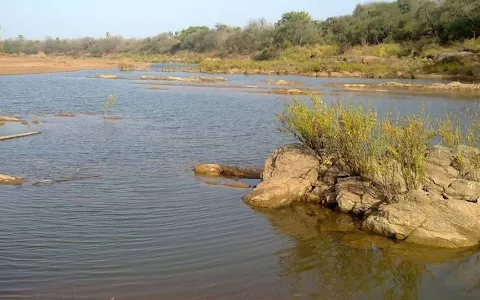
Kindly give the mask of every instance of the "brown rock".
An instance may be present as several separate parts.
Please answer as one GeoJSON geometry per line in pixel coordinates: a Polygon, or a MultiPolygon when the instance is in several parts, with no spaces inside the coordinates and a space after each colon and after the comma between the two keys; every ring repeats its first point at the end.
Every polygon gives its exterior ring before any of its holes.
{"type": "Polygon", "coordinates": [[[61,117],[75,117],[75,114],[71,113],[67,113],[64,112],[56,114],[56,116],[61,117]]]}
{"type": "Polygon", "coordinates": [[[22,120],[20,119],[15,117],[5,116],[0,116],[0,121],[5,122],[19,122],[22,120]]]}
{"type": "Polygon", "coordinates": [[[243,168],[224,165],[212,164],[199,164],[194,166],[194,172],[199,175],[209,176],[216,177],[239,178],[260,179],[261,174],[262,170],[261,169],[247,168],[243,168]]]}
{"type": "Polygon", "coordinates": [[[267,159],[262,176],[263,180],[255,189],[244,197],[245,202],[253,206],[268,208],[275,208],[289,205],[295,201],[305,201],[309,192],[313,190],[319,176],[320,160],[313,150],[297,144],[287,145],[275,150],[271,156],[267,159]]]}
{"type": "Polygon", "coordinates": [[[24,181],[23,178],[19,177],[6,175],[4,174],[0,174],[0,185],[22,185],[24,181]]]}
{"type": "Polygon", "coordinates": [[[480,182],[471,181],[463,179],[458,179],[452,183],[449,187],[445,189],[445,193],[450,197],[462,200],[475,201],[480,197],[480,182]]]}
{"type": "Polygon", "coordinates": [[[375,212],[370,215],[363,223],[363,229],[370,231],[400,240],[404,240],[408,242],[432,246],[453,248],[460,247],[467,247],[477,245],[480,239],[480,206],[476,203],[471,203],[453,200],[433,201],[436,196],[420,191],[416,191],[416,195],[410,196],[415,201],[406,201],[382,206],[375,212]],[[420,197],[420,193],[426,194],[420,197]]]}

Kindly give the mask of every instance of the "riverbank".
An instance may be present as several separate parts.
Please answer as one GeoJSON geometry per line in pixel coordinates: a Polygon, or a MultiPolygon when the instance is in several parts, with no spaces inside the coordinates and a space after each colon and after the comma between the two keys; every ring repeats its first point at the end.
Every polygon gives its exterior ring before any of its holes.
{"type": "Polygon", "coordinates": [[[105,58],[77,58],[62,56],[0,56],[0,75],[38,74],[87,70],[92,70],[118,68],[117,67],[119,59],[105,58]]]}

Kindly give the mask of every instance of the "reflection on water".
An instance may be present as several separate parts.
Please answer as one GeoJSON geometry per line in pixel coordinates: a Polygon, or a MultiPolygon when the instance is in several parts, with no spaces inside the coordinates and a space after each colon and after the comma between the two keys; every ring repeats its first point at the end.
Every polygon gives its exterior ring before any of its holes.
{"type": "MultiPolygon", "coordinates": [[[[244,190],[206,184],[192,175],[191,166],[198,162],[214,162],[245,166],[259,167],[274,148],[292,140],[278,132],[274,114],[282,111],[286,96],[250,93],[240,90],[186,87],[172,87],[160,93],[124,80],[85,79],[106,72],[84,71],[70,74],[55,74],[0,77],[0,109],[2,113],[40,120],[40,124],[10,124],[0,127],[0,135],[37,130],[43,131],[40,135],[0,143],[0,172],[26,177],[24,187],[0,187],[0,299],[194,299],[452,299],[479,299],[479,253],[474,250],[458,252],[408,246],[361,233],[349,217],[314,207],[304,206],[270,212],[252,210],[241,201],[244,190]],[[123,116],[124,120],[104,121],[100,115],[87,115],[80,112],[100,112],[107,94],[116,94],[117,102],[111,113],[123,116]],[[66,177],[82,177],[82,179],[52,184],[32,184],[66,177]],[[59,112],[76,112],[76,118],[62,118],[51,116],[59,112]]],[[[342,92],[321,84],[333,80],[286,76],[281,79],[304,81],[306,86],[324,89],[327,102],[338,100],[369,103],[383,110],[412,112],[424,103],[433,115],[474,105],[471,99],[449,99],[445,98],[355,94],[342,92]]],[[[232,85],[263,85],[268,76],[226,75],[232,85]]],[[[149,72],[132,72],[128,76],[139,77],[149,72]]],[[[359,80],[335,79],[346,82],[359,80]]]]}
{"type": "Polygon", "coordinates": [[[480,295],[479,276],[480,254],[473,250],[457,251],[424,247],[395,242],[379,237],[372,236],[346,226],[345,216],[320,208],[312,207],[307,208],[307,215],[304,207],[287,208],[280,211],[265,213],[275,229],[292,238],[293,246],[276,252],[279,267],[279,277],[289,279],[294,294],[300,297],[320,299],[326,295],[332,299],[404,299],[431,298],[450,299],[458,296],[459,290],[465,298],[477,299],[480,295]],[[448,266],[453,268],[446,274],[443,267],[448,266]],[[438,287],[449,286],[446,290],[438,287]],[[430,290],[433,284],[436,290],[430,290]]]}

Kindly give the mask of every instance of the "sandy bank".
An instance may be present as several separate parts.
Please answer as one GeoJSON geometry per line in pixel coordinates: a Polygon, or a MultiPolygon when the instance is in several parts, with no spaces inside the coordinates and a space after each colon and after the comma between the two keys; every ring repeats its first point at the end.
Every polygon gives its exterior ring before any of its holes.
{"type": "Polygon", "coordinates": [[[82,58],[60,57],[45,57],[23,56],[14,57],[0,56],[0,75],[32,74],[63,72],[85,70],[117,68],[117,60],[98,58],[82,58]]]}

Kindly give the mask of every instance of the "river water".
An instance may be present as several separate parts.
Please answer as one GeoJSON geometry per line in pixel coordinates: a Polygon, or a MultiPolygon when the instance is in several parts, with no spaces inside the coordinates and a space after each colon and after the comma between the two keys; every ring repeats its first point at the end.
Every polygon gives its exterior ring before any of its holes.
{"type": "MultiPolygon", "coordinates": [[[[356,299],[480,299],[480,253],[474,250],[449,251],[408,246],[359,233],[344,233],[323,229],[293,208],[270,212],[253,210],[240,200],[247,190],[207,185],[204,180],[193,175],[191,167],[196,162],[210,162],[259,167],[274,148],[293,140],[277,131],[275,114],[281,112],[287,96],[260,93],[244,88],[229,89],[175,86],[159,86],[161,90],[149,89],[135,81],[86,78],[104,73],[135,77],[160,74],[156,72],[138,72],[123,74],[113,71],[83,71],[68,73],[0,77],[0,114],[17,115],[29,120],[39,119],[39,124],[10,124],[0,127],[0,135],[37,130],[42,131],[41,135],[0,142],[0,172],[25,177],[23,187],[0,186],[0,299],[356,299]],[[113,93],[117,99],[111,113],[124,119],[104,121],[100,115],[89,115],[84,112],[102,112],[104,98],[113,93]],[[33,184],[70,176],[96,177],[53,184],[33,184]],[[55,117],[58,112],[76,112],[75,118],[55,117]]],[[[432,116],[474,106],[473,98],[447,98],[435,96],[348,92],[325,83],[360,82],[366,80],[227,75],[230,85],[253,85],[266,87],[265,79],[283,79],[303,81],[307,87],[319,89],[327,101],[343,101],[368,104],[382,111],[410,113],[424,105],[432,116]]],[[[167,73],[168,76],[196,76],[195,74],[167,73]]]]}

